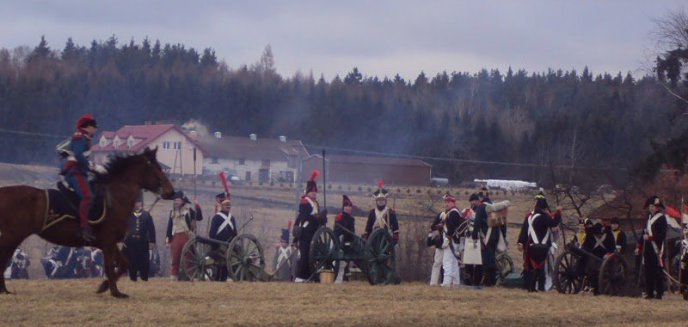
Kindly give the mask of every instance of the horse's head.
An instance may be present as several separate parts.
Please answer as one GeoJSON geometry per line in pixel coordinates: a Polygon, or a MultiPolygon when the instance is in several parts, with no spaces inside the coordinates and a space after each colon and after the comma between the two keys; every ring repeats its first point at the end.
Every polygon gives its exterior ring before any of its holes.
{"type": "Polygon", "coordinates": [[[167,200],[171,199],[174,194],[174,188],[159,164],[156,157],[157,151],[157,147],[153,149],[146,148],[142,155],[146,162],[145,172],[141,181],[141,187],[149,191],[160,194],[163,199],[167,200]]]}

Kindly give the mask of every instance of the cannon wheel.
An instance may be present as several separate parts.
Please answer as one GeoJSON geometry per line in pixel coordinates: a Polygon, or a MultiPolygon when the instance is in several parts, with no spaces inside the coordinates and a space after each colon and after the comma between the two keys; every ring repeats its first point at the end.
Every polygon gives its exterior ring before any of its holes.
{"type": "Polygon", "coordinates": [[[217,268],[212,259],[208,256],[211,251],[211,245],[200,242],[195,238],[191,238],[184,246],[181,253],[180,264],[180,278],[184,280],[199,281],[213,280],[217,272],[217,268]]]}
{"type": "Polygon", "coordinates": [[[260,280],[264,273],[265,261],[263,249],[260,243],[255,236],[248,234],[243,234],[235,237],[229,244],[226,254],[226,258],[228,273],[233,280],[238,281],[255,281],[260,280]]]}
{"type": "Polygon", "coordinates": [[[500,285],[508,275],[514,271],[514,266],[513,261],[506,251],[502,252],[499,252],[496,256],[497,275],[496,276],[496,285],[500,285]]]}
{"type": "Polygon", "coordinates": [[[579,259],[567,249],[556,259],[553,278],[553,283],[559,293],[572,294],[578,293],[582,287],[584,277],[583,275],[579,276],[576,271],[576,263],[579,259]]]}
{"type": "Polygon", "coordinates": [[[396,256],[391,234],[384,229],[376,229],[370,236],[367,241],[364,255],[367,275],[370,285],[381,284],[391,284],[398,283],[398,278],[396,275],[396,256]]]}
{"type": "Polygon", "coordinates": [[[314,280],[319,281],[319,272],[324,269],[333,269],[336,278],[340,262],[336,255],[339,248],[338,240],[333,232],[330,228],[322,227],[317,229],[311,241],[309,249],[309,262],[314,280]]]}
{"type": "Polygon", "coordinates": [[[604,259],[601,266],[598,279],[600,291],[599,293],[614,296],[618,296],[623,295],[626,288],[629,274],[628,262],[618,253],[615,253],[604,259]]]}

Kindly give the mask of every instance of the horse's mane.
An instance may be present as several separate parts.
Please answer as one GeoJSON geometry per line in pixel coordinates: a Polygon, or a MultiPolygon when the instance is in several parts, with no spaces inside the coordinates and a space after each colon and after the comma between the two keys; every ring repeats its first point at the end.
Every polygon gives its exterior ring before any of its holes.
{"type": "Polygon", "coordinates": [[[117,155],[109,160],[105,167],[107,172],[103,174],[99,173],[96,174],[95,183],[108,183],[116,179],[125,172],[133,165],[140,161],[143,158],[144,154],[135,154],[133,155],[117,155]]]}

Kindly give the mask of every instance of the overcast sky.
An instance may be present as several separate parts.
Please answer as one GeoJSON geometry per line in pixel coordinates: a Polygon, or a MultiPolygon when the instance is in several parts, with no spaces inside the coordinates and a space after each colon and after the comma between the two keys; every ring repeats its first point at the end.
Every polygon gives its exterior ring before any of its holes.
{"type": "Polygon", "coordinates": [[[322,74],[329,80],[337,74],[344,75],[356,65],[365,76],[393,76],[398,73],[405,78],[415,78],[421,70],[430,76],[445,70],[475,72],[482,68],[506,70],[509,66],[531,72],[545,71],[549,68],[581,71],[586,65],[596,74],[606,72],[642,75],[652,43],[653,18],[661,17],[671,10],[679,10],[685,1],[662,0],[530,1],[408,1],[404,0],[288,1],[225,1],[65,0],[43,1],[21,0],[0,0],[0,47],[35,46],[43,34],[53,49],[62,49],[69,36],[78,44],[87,45],[93,40],[105,40],[114,34],[122,42],[140,42],[146,37],[166,43],[180,43],[200,50],[209,47],[232,68],[256,62],[267,44],[272,47],[278,72],[287,77],[296,72],[322,74]]]}

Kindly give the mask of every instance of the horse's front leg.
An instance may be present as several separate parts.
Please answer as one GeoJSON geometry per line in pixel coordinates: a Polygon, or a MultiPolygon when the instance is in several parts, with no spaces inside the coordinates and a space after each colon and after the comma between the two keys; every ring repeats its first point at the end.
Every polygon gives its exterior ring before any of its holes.
{"type": "Polygon", "coordinates": [[[109,289],[112,296],[118,298],[125,298],[129,296],[119,291],[116,284],[118,278],[126,272],[127,265],[126,260],[119,250],[116,245],[111,245],[113,246],[104,247],[103,252],[106,280],[102,283],[97,292],[98,293],[102,293],[109,289]],[[115,271],[115,261],[117,261],[118,271],[115,271]]]}
{"type": "Polygon", "coordinates": [[[115,247],[115,252],[116,274],[116,280],[117,280],[127,273],[128,269],[128,259],[123,254],[121,250],[117,247],[115,247]]]}

